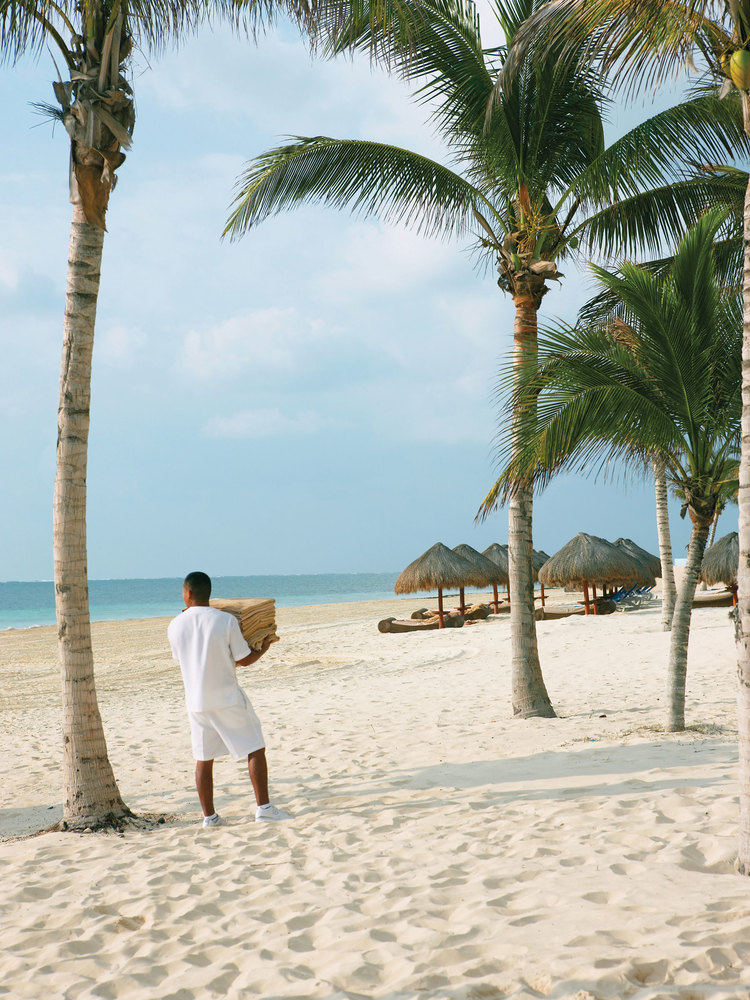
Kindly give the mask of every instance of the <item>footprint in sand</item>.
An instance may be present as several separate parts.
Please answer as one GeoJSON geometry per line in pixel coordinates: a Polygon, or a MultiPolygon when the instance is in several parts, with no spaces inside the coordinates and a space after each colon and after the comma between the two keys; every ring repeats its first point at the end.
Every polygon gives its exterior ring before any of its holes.
{"type": "Polygon", "coordinates": [[[630,969],[625,976],[639,985],[647,985],[664,984],[667,980],[667,976],[669,967],[667,961],[662,960],[650,963],[633,963],[630,969]]]}

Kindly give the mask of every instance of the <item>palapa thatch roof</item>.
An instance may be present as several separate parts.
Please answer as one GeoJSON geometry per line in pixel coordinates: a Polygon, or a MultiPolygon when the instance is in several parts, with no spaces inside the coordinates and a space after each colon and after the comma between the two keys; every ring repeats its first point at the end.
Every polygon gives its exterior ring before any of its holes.
{"type": "Polygon", "coordinates": [[[534,570],[534,579],[538,581],[538,573],[542,566],[549,560],[550,556],[542,550],[532,550],[532,558],[534,570]]]}
{"type": "Polygon", "coordinates": [[[504,586],[508,586],[508,546],[493,543],[481,553],[495,564],[500,571],[500,576],[498,582],[504,586]]]}
{"type": "Polygon", "coordinates": [[[739,557],[739,537],[737,532],[732,532],[724,536],[704,553],[700,575],[703,582],[710,586],[722,583],[731,588],[737,586],[737,581],[739,557]]]}
{"type": "Polygon", "coordinates": [[[483,577],[483,583],[479,586],[505,584],[507,577],[507,572],[486,556],[469,545],[464,543],[454,547],[453,552],[470,562],[483,577]]]}
{"type": "MultiPolygon", "coordinates": [[[[508,545],[493,543],[484,550],[483,555],[495,562],[502,571],[502,575],[497,582],[507,586],[509,579],[508,545]]],[[[541,550],[533,550],[532,554],[534,573],[533,579],[538,579],[538,572],[542,565],[549,559],[549,555],[541,550]]]]}
{"type": "Polygon", "coordinates": [[[440,588],[474,586],[482,587],[486,585],[484,577],[465,559],[455,553],[442,543],[438,542],[405,568],[396,581],[394,588],[396,593],[414,593],[420,591],[431,591],[440,588]]]}
{"type": "Polygon", "coordinates": [[[539,579],[546,587],[563,586],[582,586],[584,582],[606,585],[632,585],[645,582],[642,568],[627,552],[602,538],[581,532],[568,542],[545,563],[539,572],[539,579]]]}
{"type": "Polygon", "coordinates": [[[630,539],[620,537],[614,541],[614,545],[620,547],[630,555],[643,566],[647,574],[654,577],[661,577],[662,573],[661,562],[660,558],[647,551],[630,539]]]}

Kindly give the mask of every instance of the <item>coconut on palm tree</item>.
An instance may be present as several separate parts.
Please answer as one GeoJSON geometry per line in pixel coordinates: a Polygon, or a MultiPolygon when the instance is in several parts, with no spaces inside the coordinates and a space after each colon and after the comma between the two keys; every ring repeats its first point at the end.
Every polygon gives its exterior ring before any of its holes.
{"type": "Polygon", "coordinates": [[[712,244],[726,217],[717,208],[708,212],[683,238],[668,274],[661,278],[636,265],[624,264],[616,274],[594,267],[598,280],[622,301],[634,321],[624,338],[617,323],[557,327],[545,334],[539,345],[538,366],[528,366],[516,387],[516,407],[535,400],[535,410],[519,425],[524,447],[519,451],[508,434],[503,447],[508,466],[488,496],[485,509],[490,510],[519,479],[543,487],[555,473],[566,467],[589,471],[616,461],[635,471],[646,472],[654,458],[663,464],[668,483],[683,496],[683,514],[689,514],[692,526],[686,571],[676,600],[669,655],[668,729],[684,729],[687,652],[692,603],[705,546],[717,506],[736,490],[740,444],[742,315],[740,294],[725,288],[717,278],[712,244]]]}
{"type": "MultiPolygon", "coordinates": [[[[718,102],[714,94],[702,94],[657,116],[606,148],[602,120],[607,103],[597,79],[582,58],[561,65],[554,50],[539,59],[533,52],[507,89],[496,88],[509,48],[483,48],[477,11],[472,0],[424,0],[410,17],[403,9],[389,37],[374,47],[369,5],[362,4],[362,19],[342,28],[340,37],[350,44],[371,50],[416,87],[416,98],[424,102],[452,157],[450,166],[395,146],[355,139],[300,138],[255,157],[242,176],[226,231],[236,238],[275,213],[311,201],[413,227],[427,235],[468,238],[498,268],[500,288],[512,296],[515,307],[514,346],[518,359],[534,358],[538,309],[552,282],[562,279],[559,264],[579,252],[621,252],[642,245],[657,249],[661,224],[672,229],[695,217],[712,197],[716,179],[709,175],[688,179],[678,174],[678,165],[698,149],[706,162],[725,158],[743,132],[736,108],[718,102]],[[722,120],[724,135],[712,125],[722,120]]],[[[514,714],[553,716],[538,658],[534,617],[531,489],[520,483],[508,499],[514,714]]],[[[492,8],[509,45],[542,0],[501,0],[492,8]]]]}

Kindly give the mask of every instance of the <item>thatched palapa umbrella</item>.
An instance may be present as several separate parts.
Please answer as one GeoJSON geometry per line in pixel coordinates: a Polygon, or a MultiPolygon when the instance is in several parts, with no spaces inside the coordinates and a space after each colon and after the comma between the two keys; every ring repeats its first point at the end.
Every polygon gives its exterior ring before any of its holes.
{"type": "Polygon", "coordinates": [[[397,594],[421,591],[438,590],[439,624],[442,629],[444,622],[444,613],[442,592],[444,587],[455,588],[463,586],[484,586],[483,579],[473,566],[442,543],[438,542],[410,564],[400,575],[395,584],[394,589],[397,594]]]}
{"type": "Polygon", "coordinates": [[[494,563],[498,568],[500,572],[498,583],[493,583],[494,608],[496,615],[499,610],[499,604],[497,587],[500,583],[508,589],[508,598],[510,598],[509,587],[508,558],[508,546],[493,543],[481,553],[494,563]]]}
{"type": "Polygon", "coordinates": [[[642,565],[649,576],[657,577],[661,577],[662,573],[661,561],[660,558],[645,550],[630,539],[621,537],[615,540],[613,544],[621,548],[634,558],[642,565]]]}
{"type": "Polygon", "coordinates": [[[580,586],[584,592],[585,614],[590,614],[590,607],[588,585],[592,582],[594,602],[596,598],[595,583],[621,586],[640,583],[647,579],[638,563],[625,551],[602,538],[581,532],[574,537],[545,563],[539,572],[539,580],[546,586],[580,586]]]}
{"type": "MultiPolygon", "coordinates": [[[[480,586],[487,586],[492,585],[496,587],[498,582],[502,582],[507,575],[502,572],[501,568],[486,556],[467,544],[463,543],[453,548],[453,552],[468,561],[484,579],[480,586]]],[[[463,615],[465,610],[464,586],[460,586],[460,610],[463,615]]]]}
{"type": "Polygon", "coordinates": [[[700,575],[703,582],[710,586],[723,582],[733,594],[733,604],[737,604],[737,582],[739,558],[739,537],[737,532],[731,532],[723,537],[706,551],[703,557],[700,575]]]}
{"type": "MultiPolygon", "coordinates": [[[[508,556],[508,546],[493,543],[484,550],[483,555],[493,561],[500,569],[502,574],[498,581],[508,589],[507,597],[509,602],[511,598],[509,587],[508,556]]],[[[538,580],[538,572],[541,567],[549,558],[548,554],[540,550],[532,550],[532,557],[534,572],[534,580],[538,580]]],[[[493,584],[493,589],[495,612],[498,613],[498,601],[497,584],[493,584]]],[[[541,589],[542,606],[544,606],[544,587],[542,584],[541,589]]]]}

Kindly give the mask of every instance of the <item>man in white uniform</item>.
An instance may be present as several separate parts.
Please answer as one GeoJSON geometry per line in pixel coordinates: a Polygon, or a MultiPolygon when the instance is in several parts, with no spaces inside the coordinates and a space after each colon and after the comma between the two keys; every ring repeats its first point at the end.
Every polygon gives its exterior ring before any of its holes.
{"type": "Polygon", "coordinates": [[[229,755],[237,761],[247,756],[249,775],[256,798],[256,821],[277,821],[292,818],[289,814],[270,804],[265,746],[260,722],[249,700],[237,681],[236,668],[257,662],[271,644],[267,638],[258,652],[253,652],[242,635],[236,618],[209,605],[212,581],[204,572],[192,572],[186,577],[183,586],[184,611],[169,624],[168,635],[174,659],[179,663],[184,683],[186,704],[191,731],[193,754],[196,761],[196,785],[206,827],[219,825],[221,821],[213,806],[213,765],[215,757],[229,755]]]}

